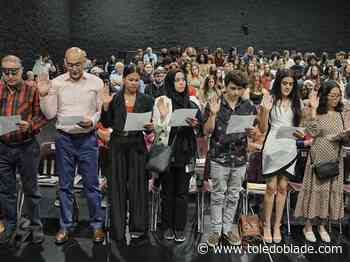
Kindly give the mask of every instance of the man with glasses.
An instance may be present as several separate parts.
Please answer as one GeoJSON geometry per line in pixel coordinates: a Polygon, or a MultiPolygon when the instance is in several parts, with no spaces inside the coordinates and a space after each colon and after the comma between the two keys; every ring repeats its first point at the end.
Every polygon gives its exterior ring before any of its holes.
{"type": "Polygon", "coordinates": [[[65,65],[68,72],[57,77],[50,82],[47,76],[39,79],[38,86],[41,98],[41,107],[44,114],[50,119],[57,117],[57,135],[55,143],[56,147],[56,171],[59,177],[60,219],[60,229],[56,236],[56,243],[61,244],[67,241],[73,224],[72,209],[73,211],[73,187],[76,165],[78,169],[78,173],[82,176],[85,193],[87,199],[90,216],[90,225],[94,231],[93,241],[99,243],[104,240],[104,232],[102,228],[101,195],[98,178],[98,146],[96,134],[96,124],[100,117],[102,101],[102,90],[104,85],[101,79],[91,74],[84,72],[85,56],[84,51],[76,47],[72,47],[66,51],[65,58],[65,65]],[[73,122],[79,120],[71,120],[73,116],[83,119],[78,122],[73,122]]]}
{"type": "Polygon", "coordinates": [[[149,85],[146,86],[145,90],[145,94],[146,94],[155,98],[165,95],[166,95],[165,84],[164,82],[166,73],[164,68],[160,66],[155,71],[153,75],[153,82],[149,85]]]}
{"type": "Polygon", "coordinates": [[[224,81],[226,90],[222,97],[214,97],[209,100],[209,104],[205,110],[204,117],[204,134],[211,134],[210,145],[208,156],[210,160],[210,174],[213,186],[211,193],[211,232],[207,241],[208,245],[212,247],[218,245],[221,236],[226,241],[232,245],[240,245],[241,242],[235,217],[239,200],[239,194],[246,171],[248,141],[246,133],[240,133],[226,134],[226,132],[231,115],[256,115],[256,109],[251,101],[242,98],[247,86],[247,82],[242,73],[238,71],[230,71],[225,77],[224,81]]]}
{"type": "Polygon", "coordinates": [[[23,70],[21,61],[17,56],[10,55],[4,57],[1,62],[2,81],[0,81],[0,116],[12,116],[19,115],[21,119],[17,124],[19,129],[0,136],[0,200],[4,213],[6,221],[5,229],[0,235],[0,244],[7,244],[13,236],[17,224],[16,199],[16,173],[20,173],[25,199],[26,199],[27,215],[30,221],[29,229],[32,231],[32,242],[37,243],[41,243],[44,239],[39,209],[39,203],[41,196],[38,188],[37,175],[40,156],[40,147],[35,137],[39,132],[41,127],[47,123],[47,120],[40,110],[40,106],[39,93],[36,87],[28,86],[22,78],[23,70]]]}

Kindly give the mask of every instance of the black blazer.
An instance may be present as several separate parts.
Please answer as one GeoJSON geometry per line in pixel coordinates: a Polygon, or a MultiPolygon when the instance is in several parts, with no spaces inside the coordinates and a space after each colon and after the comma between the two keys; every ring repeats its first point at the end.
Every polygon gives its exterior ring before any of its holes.
{"type": "MultiPolygon", "coordinates": [[[[102,110],[100,121],[105,128],[112,128],[113,130],[112,136],[117,134],[123,131],[125,125],[127,113],[124,97],[124,93],[119,91],[113,98],[109,106],[107,111],[102,110]]],[[[135,113],[141,113],[153,111],[154,99],[147,95],[141,93],[137,93],[136,99],[133,111],[135,113]]],[[[142,133],[141,131],[128,132],[132,134],[142,133]]]]}

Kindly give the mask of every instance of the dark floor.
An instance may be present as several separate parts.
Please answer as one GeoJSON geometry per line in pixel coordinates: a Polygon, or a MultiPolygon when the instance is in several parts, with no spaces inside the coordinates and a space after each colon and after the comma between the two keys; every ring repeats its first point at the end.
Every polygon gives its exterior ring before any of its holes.
{"type": "MultiPolygon", "coordinates": [[[[344,234],[340,237],[338,227],[334,226],[331,234],[333,241],[328,247],[337,245],[342,247],[342,254],[323,255],[307,254],[302,254],[303,251],[293,254],[287,253],[279,254],[275,254],[271,251],[271,257],[267,254],[214,254],[214,250],[210,250],[206,255],[201,255],[197,252],[199,244],[205,242],[209,229],[210,214],[207,203],[205,211],[205,221],[204,234],[200,234],[196,232],[197,222],[195,211],[195,205],[194,196],[190,196],[189,214],[186,232],[187,238],[185,242],[181,244],[175,244],[174,242],[163,240],[160,233],[149,233],[146,238],[135,241],[131,241],[128,246],[117,244],[112,242],[109,249],[103,245],[96,245],[91,242],[91,234],[86,221],[88,217],[85,199],[78,194],[80,206],[80,221],[73,235],[73,239],[61,247],[54,244],[54,237],[58,228],[57,209],[53,204],[55,197],[55,188],[42,188],[43,197],[42,204],[42,215],[44,218],[44,229],[46,237],[45,242],[41,245],[35,245],[24,243],[17,248],[8,249],[10,248],[0,247],[0,253],[1,261],[8,262],[16,261],[31,262],[69,262],[116,261],[155,261],[167,262],[176,261],[218,261],[222,262],[229,261],[234,261],[255,262],[259,261],[298,262],[315,261],[319,262],[328,261],[337,261],[341,262],[350,261],[350,240],[344,235],[348,234],[346,225],[344,225],[344,234]]],[[[293,225],[291,235],[285,238],[285,243],[289,245],[294,245],[294,248],[302,246],[306,244],[302,235],[300,225],[293,225]]],[[[323,243],[318,243],[310,246],[316,249],[323,243]]],[[[281,244],[279,248],[284,248],[281,244]]]]}

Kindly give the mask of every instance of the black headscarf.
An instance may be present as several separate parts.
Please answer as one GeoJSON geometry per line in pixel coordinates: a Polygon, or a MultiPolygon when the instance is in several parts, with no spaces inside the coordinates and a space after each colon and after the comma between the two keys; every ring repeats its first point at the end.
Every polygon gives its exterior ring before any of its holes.
{"type": "Polygon", "coordinates": [[[173,110],[179,109],[182,108],[190,108],[190,99],[188,93],[188,88],[186,79],[186,75],[185,78],[186,85],[184,91],[180,93],[180,92],[176,91],[175,86],[175,77],[176,73],[181,72],[183,71],[179,70],[176,70],[178,71],[170,71],[166,76],[164,82],[165,80],[165,86],[167,95],[172,101],[173,110]]]}
{"type": "MultiPolygon", "coordinates": [[[[174,151],[175,161],[174,165],[178,166],[182,166],[188,163],[190,159],[194,157],[196,153],[196,140],[193,129],[192,127],[172,127],[171,130],[169,140],[170,145],[176,137],[176,141],[174,147],[174,151]]],[[[186,79],[186,75],[185,78],[186,86],[184,91],[180,92],[176,91],[175,86],[175,75],[179,72],[184,73],[181,70],[169,71],[165,79],[165,85],[166,89],[167,97],[171,99],[173,111],[177,109],[186,108],[190,108],[192,107],[190,99],[188,93],[188,88],[186,79]]]]}

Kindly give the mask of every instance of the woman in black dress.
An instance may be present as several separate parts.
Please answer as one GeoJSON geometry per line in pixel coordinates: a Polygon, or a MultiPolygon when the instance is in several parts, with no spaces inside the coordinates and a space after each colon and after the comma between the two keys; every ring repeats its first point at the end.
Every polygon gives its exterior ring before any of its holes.
{"type": "MultiPolygon", "coordinates": [[[[109,145],[107,175],[109,197],[111,205],[112,237],[118,241],[125,240],[125,230],[127,218],[127,211],[129,211],[129,229],[132,238],[138,238],[146,233],[148,226],[148,179],[145,170],[146,153],[147,152],[142,131],[134,131],[124,132],[124,128],[128,112],[140,113],[153,111],[153,98],[139,92],[140,75],[135,66],[131,64],[124,69],[123,80],[123,90],[112,97],[106,92],[103,96],[103,107],[101,117],[101,122],[104,127],[113,129],[109,145]],[[129,200],[129,204],[127,206],[127,200],[129,200]]],[[[144,126],[147,131],[151,131],[154,125],[150,123],[144,126]]]]}

